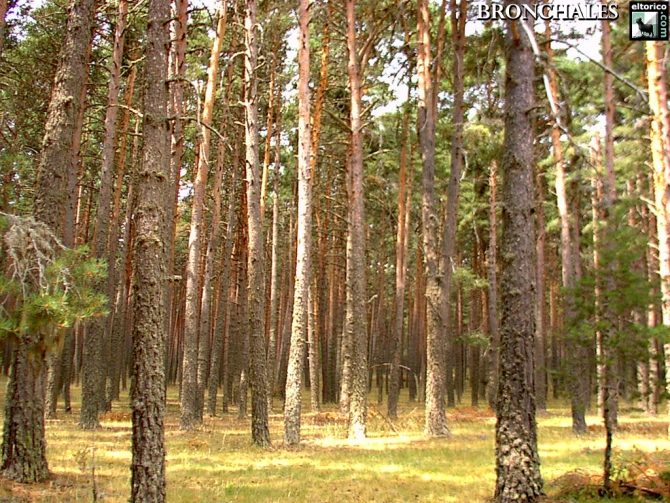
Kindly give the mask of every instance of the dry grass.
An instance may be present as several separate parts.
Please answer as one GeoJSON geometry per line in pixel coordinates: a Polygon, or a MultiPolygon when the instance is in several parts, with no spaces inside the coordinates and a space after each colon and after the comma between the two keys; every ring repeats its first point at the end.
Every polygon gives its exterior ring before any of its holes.
{"type": "MultiPolygon", "coordinates": [[[[177,389],[170,389],[166,427],[168,459],[168,502],[204,502],[312,502],[316,503],[373,502],[445,502],[482,503],[490,500],[494,484],[494,416],[489,410],[470,407],[459,407],[448,412],[453,438],[443,440],[429,440],[423,437],[423,410],[421,404],[403,402],[400,407],[398,420],[391,422],[385,416],[385,407],[372,404],[369,416],[369,438],[361,442],[350,442],[346,437],[346,421],[331,407],[318,414],[303,414],[301,448],[289,451],[281,448],[283,422],[281,414],[271,414],[270,423],[274,447],[264,450],[251,445],[248,420],[237,420],[236,412],[207,419],[197,431],[185,432],[178,429],[177,389]]],[[[98,501],[122,503],[129,499],[130,418],[125,397],[114,411],[103,416],[101,430],[83,432],[77,428],[78,408],[70,415],[60,413],[59,419],[47,422],[48,457],[53,476],[46,483],[29,486],[0,481],[0,502],[92,502],[94,480],[98,501]]],[[[550,414],[539,416],[540,454],[550,502],[576,502],[599,501],[597,493],[604,441],[598,418],[589,417],[589,433],[577,438],[570,431],[570,418],[567,410],[555,407],[550,414]]],[[[618,474],[632,485],[654,490],[667,483],[670,459],[662,450],[670,450],[666,421],[629,412],[621,417],[622,428],[616,438],[618,474]]],[[[620,490],[612,501],[644,501],[651,495],[639,490],[620,490]]]]}

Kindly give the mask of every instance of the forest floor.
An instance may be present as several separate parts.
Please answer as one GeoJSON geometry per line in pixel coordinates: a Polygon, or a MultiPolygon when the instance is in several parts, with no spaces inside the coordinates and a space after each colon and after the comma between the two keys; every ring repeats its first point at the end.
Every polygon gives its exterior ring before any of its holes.
{"type": "MultiPolygon", "coordinates": [[[[206,417],[202,428],[188,432],[178,430],[179,406],[176,388],[169,388],[166,424],[168,499],[169,503],[280,502],[338,503],[355,502],[438,502],[481,503],[490,501],[494,487],[494,416],[489,409],[462,406],[448,411],[451,439],[429,440],[423,437],[423,404],[403,402],[399,408],[399,418],[391,423],[385,416],[385,407],[371,400],[367,441],[351,442],[346,439],[346,424],[333,407],[324,407],[320,414],[303,414],[301,448],[293,450],[282,449],[283,421],[278,400],[270,420],[273,448],[261,449],[251,445],[249,420],[238,420],[235,409],[221,417],[206,417]]],[[[634,501],[658,501],[670,497],[670,443],[667,438],[667,416],[651,417],[633,409],[622,410],[619,431],[615,438],[615,474],[622,482],[615,485],[617,496],[611,500],[598,498],[604,441],[602,421],[594,415],[588,416],[589,432],[579,438],[571,433],[569,409],[555,403],[546,414],[539,415],[539,445],[547,502],[634,501]]],[[[53,475],[49,481],[35,485],[22,485],[0,480],[0,502],[127,502],[130,493],[131,427],[127,393],[111,412],[102,417],[102,428],[94,431],[78,430],[78,402],[72,414],[59,413],[58,419],[47,421],[48,461],[53,475]]],[[[4,382],[0,382],[0,399],[4,400],[4,382]]],[[[306,392],[303,410],[309,411],[306,392]]]]}

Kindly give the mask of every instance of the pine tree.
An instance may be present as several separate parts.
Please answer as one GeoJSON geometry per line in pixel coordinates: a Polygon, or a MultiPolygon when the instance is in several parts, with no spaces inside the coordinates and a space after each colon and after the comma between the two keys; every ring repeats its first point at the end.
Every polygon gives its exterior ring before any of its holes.
{"type": "Polygon", "coordinates": [[[506,71],[505,88],[505,134],[503,160],[502,215],[502,240],[501,244],[502,270],[500,286],[501,301],[500,352],[500,365],[496,412],[496,482],[495,499],[497,503],[535,502],[543,492],[537,444],[537,426],[535,417],[534,358],[535,316],[534,312],[535,262],[533,156],[533,128],[531,112],[534,106],[534,59],[529,37],[532,27],[520,21],[508,21],[505,44],[506,71]]]}
{"type": "Polygon", "coordinates": [[[311,222],[312,218],[311,171],[311,162],[310,153],[311,149],[309,71],[309,0],[300,0],[299,19],[300,35],[298,53],[299,70],[298,83],[299,117],[298,133],[299,137],[298,152],[298,208],[297,253],[295,288],[289,358],[287,374],[285,410],[285,426],[284,443],[288,446],[298,445],[300,441],[300,422],[302,394],[302,370],[304,365],[305,349],[307,341],[310,303],[309,296],[311,277],[311,222]]]}
{"type": "MultiPolygon", "coordinates": [[[[73,148],[76,120],[80,110],[80,98],[87,69],[88,49],[92,34],[92,26],[95,9],[93,0],[73,0],[70,6],[65,38],[51,95],[38,171],[38,179],[34,210],[35,219],[45,224],[55,237],[62,238],[66,199],[66,183],[73,148]]],[[[5,477],[21,482],[36,482],[45,479],[49,474],[45,453],[44,426],[44,401],[46,370],[45,366],[46,350],[42,345],[41,333],[30,330],[23,334],[13,356],[5,406],[5,420],[3,433],[1,469],[5,477]]]]}
{"type": "Polygon", "coordinates": [[[142,160],[137,175],[137,196],[134,210],[136,230],[136,238],[133,261],[134,287],[134,302],[131,389],[132,429],[131,502],[158,503],[166,501],[166,459],[164,435],[164,419],[166,404],[165,387],[165,346],[167,267],[167,248],[164,238],[169,222],[167,209],[172,196],[167,190],[170,170],[167,94],[166,86],[169,38],[170,0],[149,0],[145,59],[142,160]]]}

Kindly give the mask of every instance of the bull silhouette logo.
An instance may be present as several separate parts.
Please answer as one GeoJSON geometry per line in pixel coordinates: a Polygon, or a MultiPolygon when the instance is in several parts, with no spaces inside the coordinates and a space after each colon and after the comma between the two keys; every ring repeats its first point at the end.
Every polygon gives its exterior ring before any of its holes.
{"type": "Polygon", "coordinates": [[[629,5],[630,7],[630,22],[629,26],[630,30],[630,40],[668,40],[668,16],[669,10],[667,1],[631,1],[629,5]]]}
{"type": "Polygon", "coordinates": [[[639,36],[643,36],[654,37],[656,29],[656,24],[652,23],[644,23],[642,17],[636,17],[636,21],[640,34],[639,36]]]}

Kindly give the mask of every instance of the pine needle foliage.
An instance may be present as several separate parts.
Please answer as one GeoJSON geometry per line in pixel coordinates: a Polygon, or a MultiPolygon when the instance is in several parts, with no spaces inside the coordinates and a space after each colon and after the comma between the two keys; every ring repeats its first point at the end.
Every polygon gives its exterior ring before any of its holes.
{"type": "Polygon", "coordinates": [[[65,247],[47,225],[32,218],[0,213],[0,263],[3,267],[0,276],[0,337],[20,338],[28,332],[40,334],[36,349],[51,349],[60,343],[64,329],[83,319],[107,314],[105,296],[94,291],[94,282],[106,276],[106,265],[103,261],[90,258],[87,247],[72,249],[65,247]]]}

